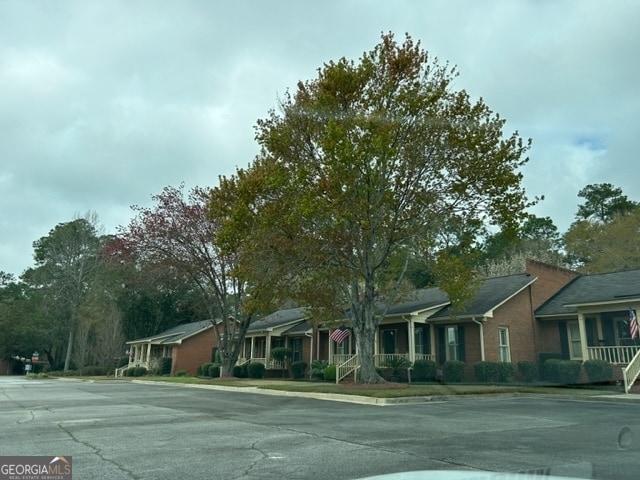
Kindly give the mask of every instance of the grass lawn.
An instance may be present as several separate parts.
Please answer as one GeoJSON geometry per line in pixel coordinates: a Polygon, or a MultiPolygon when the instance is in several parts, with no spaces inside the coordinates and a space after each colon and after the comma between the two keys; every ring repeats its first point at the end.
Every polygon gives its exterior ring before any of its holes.
{"type": "Polygon", "coordinates": [[[619,387],[577,387],[573,388],[565,387],[538,385],[501,385],[479,384],[422,384],[390,383],[371,385],[348,383],[339,384],[324,382],[296,381],[283,379],[246,379],[228,378],[216,379],[192,377],[145,376],[143,377],[127,377],[123,380],[135,380],[154,381],[187,384],[215,385],[244,388],[249,387],[286,391],[342,394],[367,396],[378,398],[393,398],[417,396],[452,395],[468,395],[514,393],[592,395],[623,393],[619,387]]]}

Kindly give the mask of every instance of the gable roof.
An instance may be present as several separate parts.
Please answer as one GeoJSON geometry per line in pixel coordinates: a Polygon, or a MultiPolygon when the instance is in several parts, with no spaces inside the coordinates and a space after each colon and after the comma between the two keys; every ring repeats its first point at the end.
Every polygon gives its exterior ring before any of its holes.
{"type": "Polygon", "coordinates": [[[194,322],[179,325],[152,336],[142,338],[126,342],[128,344],[149,342],[156,344],[171,344],[180,343],[181,341],[209,328],[212,328],[212,324],[210,320],[204,320],[200,321],[194,322]]]}
{"type": "Polygon", "coordinates": [[[523,273],[486,279],[480,285],[473,298],[467,302],[462,311],[454,311],[449,304],[428,318],[433,319],[447,319],[453,316],[457,318],[466,318],[492,316],[494,310],[503,304],[515,295],[533,283],[537,278],[527,273],[523,273]]]}
{"type": "Polygon", "coordinates": [[[387,311],[387,315],[392,315],[407,314],[421,311],[440,306],[443,306],[449,303],[449,295],[438,287],[432,287],[432,288],[416,290],[412,292],[407,298],[396,304],[389,307],[387,311]]]}
{"type": "Polygon", "coordinates": [[[304,307],[293,308],[280,310],[261,318],[257,319],[248,326],[247,333],[265,330],[283,326],[294,322],[303,320],[307,317],[306,308],[304,307]]]}
{"type": "Polygon", "coordinates": [[[577,314],[577,307],[581,305],[616,303],[623,304],[629,301],[640,301],[640,269],[634,270],[587,275],[577,277],[562,288],[553,296],[535,310],[535,316],[551,316],[577,314]]]}

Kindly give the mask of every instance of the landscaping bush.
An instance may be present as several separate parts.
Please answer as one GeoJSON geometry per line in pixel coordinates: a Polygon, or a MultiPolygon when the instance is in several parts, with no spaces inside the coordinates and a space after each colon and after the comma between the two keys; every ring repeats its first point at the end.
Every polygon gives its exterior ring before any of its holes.
{"type": "Polygon", "coordinates": [[[538,367],[536,363],[532,361],[521,361],[517,363],[518,371],[524,382],[529,383],[535,382],[538,377],[538,367]]]}
{"type": "Polygon", "coordinates": [[[135,377],[139,377],[143,376],[147,374],[147,370],[144,366],[133,367],[133,376],[135,377]]]}
{"type": "Polygon", "coordinates": [[[498,362],[496,365],[496,379],[498,383],[507,383],[513,380],[514,374],[514,368],[512,363],[508,362],[498,362]]]}
{"type": "Polygon", "coordinates": [[[123,375],[127,377],[133,377],[134,375],[135,366],[130,368],[126,368],[128,369],[124,370],[123,375]]]}
{"type": "Polygon", "coordinates": [[[211,366],[216,365],[212,362],[205,362],[197,368],[197,375],[200,376],[206,377],[210,376],[209,374],[209,370],[211,366]]]}
{"type": "Polygon", "coordinates": [[[264,378],[265,372],[265,365],[261,363],[255,362],[257,363],[250,363],[247,368],[248,377],[255,379],[264,378]]]}
{"type": "Polygon", "coordinates": [[[464,376],[465,362],[453,360],[445,362],[443,368],[444,380],[447,382],[458,383],[464,381],[464,376]]]}
{"type": "Polygon", "coordinates": [[[248,372],[247,368],[248,368],[247,364],[242,364],[244,365],[237,365],[233,367],[233,376],[237,378],[247,378],[248,376],[248,372]]]}
{"type": "Polygon", "coordinates": [[[547,360],[552,359],[556,359],[561,360],[565,359],[561,353],[557,353],[541,352],[543,353],[539,353],[539,363],[544,366],[547,360]]]}
{"type": "Polygon", "coordinates": [[[542,376],[544,380],[553,383],[559,383],[559,365],[563,360],[556,358],[552,358],[547,360],[543,363],[542,372],[542,376]]]}
{"type": "Polygon", "coordinates": [[[577,385],[581,367],[581,362],[577,361],[570,361],[564,360],[560,361],[558,369],[558,379],[560,384],[567,385],[577,385]]]}
{"type": "Polygon", "coordinates": [[[314,360],[311,364],[311,369],[310,373],[312,378],[324,379],[324,369],[329,365],[328,361],[324,360],[314,360]]]}
{"type": "Polygon", "coordinates": [[[304,378],[307,367],[307,363],[300,361],[296,362],[293,362],[290,367],[291,369],[292,376],[295,380],[296,379],[304,378]]]}
{"type": "Polygon", "coordinates": [[[171,372],[172,362],[172,358],[170,357],[164,357],[160,359],[158,373],[161,375],[169,375],[171,372]]]}
{"type": "Polygon", "coordinates": [[[336,365],[329,365],[324,369],[323,373],[324,379],[326,381],[334,381],[335,383],[336,377],[336,365]]]}
{"type": "Polygon", "coordinates": [[[413,381],[423,381],[430,382],[435,380],[437,373],[437,365],[435,361],[429,360],[416,360],[413,365],[412,378],[413,381]]]}
{"type": "Polygon", "coordinates": [[[613,367],[609,362],[602,360],[588,360],[583,363],[585,371],[590,383],[606,383],[612,380],[613,367]]]}
{"type": "Polygon", "coordinates": [[[81,368],[79,374],[85,376],[103,376],[106,374],[106,370],[104,367],[96,366],[86,366],[82,368],[81,368]]]}
{"type": "Polygon", "coordinates": [[[208,372],[208,376],[212,378],[219,378],[220,376],[221,366],[217,364],[212,364],[209,368],[208,372]]]}
{"type": "Polygon", "coordinates": [[[498,377],[498,365],[496,362],[481,361],[475,362],[473,366],[474,370],[475,377],[478,382],[496,382],[498,377]]]}
{"type": "Polygon", "coordinates": [[[179,371],[175,372],[175,376],[180,377],[184,377],[189,375],[187,371],[185,370],[177,370],[179,371]]]}

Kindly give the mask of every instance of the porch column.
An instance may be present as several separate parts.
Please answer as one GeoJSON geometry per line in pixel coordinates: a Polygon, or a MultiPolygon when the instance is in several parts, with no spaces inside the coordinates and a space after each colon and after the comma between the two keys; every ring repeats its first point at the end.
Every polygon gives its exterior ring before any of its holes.
{"type": "Polygon", "coordinates": [[[334,354],[334,343],[328,336],[328,343],[329,349],[328,347],[329,362],[330,364],[334,364],[334,358],[333,360],[334,354]]]}
{"type": "Polygon", "coordinates": [[[254,357],[255,339],[256,338],[252,337],[250,339],[250,355],[249,359],[255,358],[254,357]]]}
{"type": "Polygon", "coordinates": [[[412,318],[408,318],[408,339],[409,357],[409,361],[414,362],[415,360],[415,326],[412,318]]]}
{"type": "Polygon", "coordinates": [[[587,340],[585,322],[584,313],[578,313],[578,321],[579,331],[581,346],[581,353],[583,362],[589,359],[588,355],[587,344],[587,340]]]}
{"type": "Polygon", "coordinates": [[[375,330],[374,339],[374,356],[379,354],[379,327],[375,330]]]}
{"type": "Polygon", "coordinates": [[[147,349],[146,360],[148,366],[150,361],[151,348],[151,344],[150,341],[147,345],[147,349]]]}
{"type": "Polygon", "coordinates": [[[271,346],[270,343],[270,332],[268,332],[267,331],[265,339],[266,337],[265,344],[266,342],[265,349],[265,366],[268,366],[270,357],[271,346]]]}
{"type": "Polygon", "coordinates": [[[430,322],[429,327],[430,350],[429,352],[431,356],[432,356],[434,361],[437,361],[436,352],[436,331],[435,326],[432,322],[431,324],[430,322]]]}

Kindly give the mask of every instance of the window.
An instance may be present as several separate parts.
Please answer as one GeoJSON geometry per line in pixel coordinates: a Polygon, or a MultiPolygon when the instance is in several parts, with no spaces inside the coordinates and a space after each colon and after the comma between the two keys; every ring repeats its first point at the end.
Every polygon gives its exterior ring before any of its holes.
{"type": "Polygon", "coordinates": [[[582,359],[582,355],[580,335],[578,321],[567,322],[567,328],[570,357],[572,359],[582,359]]]}
{"type": "Polygon", "coordinates": [[[302,339],[297,337],[292,339],[292,361],[295,362],[301,361],[302,339]]]}
{"type": "Polygon", "coordinates": [[[447,327],[446,331],[447,351],[446,360],[459,360],[459,344],[458,327],[447,327]]]}
{"type": "Polygon", "coordinates": [[[510,357],[509,336],[507,327],[498,327],[498,337],[499,354],[501,362],[509,362],[511,361],[510,357]]]}
{"type": "Polygon", "coordinates": [[[424,343],[424,337],[422,328],[418,328],[420,329],[415,330],[414,336],[415,352],[417,354],[423,354],[427,352],[425,352],[424,343]]]}

